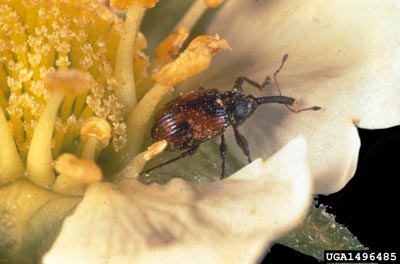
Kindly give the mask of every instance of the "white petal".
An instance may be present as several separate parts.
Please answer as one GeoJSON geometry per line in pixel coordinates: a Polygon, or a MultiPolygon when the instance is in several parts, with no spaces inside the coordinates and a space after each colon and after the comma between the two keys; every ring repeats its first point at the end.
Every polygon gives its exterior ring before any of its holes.
{"type": "MultiPolygon", "coordinates": [[[[354,174],[358,156],[359,140],[355,125],[365,128],[384,128],[400,124],[400,16],[400,1],[361,1],[341,0],[330,2],[312,1],[228,1],[217,15],[209,30],[210,35],[217,33],[229,41],[233,51],[218,55],[209,70],[194,82],[198,85],[230,89],[236,77],[244,75],[261,82],[268,75],[272,75],[279,66],[282,57],[286,52],[290,56],[278,78],[284,95],[296,98],[298,102],[298,108],[315,105],[321,106],[324,110],[317,112],[291,113],[279,105],[260,107],[255,115],[242,128],[244,134],[252,138],[250,145],[253,157],[267,157],[279,149],[289,140],[299,135],[305,135],[309,149],[312,174],[315,178],[315,192],[328,194],[340,190],[354,174]]],[[[278,94],[273,86],[267,89],[269,94],[278,94]]],[[[247,90],[257,95],[253,87],[247,90]]],[[[238,156],[243,154],[238,150],[238,156]]]]}
{"type": "Polygon", "coordinates": [[[290,143],[267,161],[257,160],[223,181],[204,184],[193,184],[176,178],[165,185],[152,184],[148,187],[134,180],[126,180],[116,185],[104,183],[91,186],[73,215],[66,219],[60,234],[50,251],[44,256],[44,263],[253,263],[263,256],[268,248],[274,240],[297,225],[305,215],[311,200],[311,192],[310,177],[306,163],[305,139],[299,138],[290,143]]]}

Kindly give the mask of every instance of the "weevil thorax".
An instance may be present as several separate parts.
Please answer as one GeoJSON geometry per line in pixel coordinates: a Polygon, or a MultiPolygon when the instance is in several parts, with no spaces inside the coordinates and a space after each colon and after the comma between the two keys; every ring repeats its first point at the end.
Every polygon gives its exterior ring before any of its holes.
{"type": "Polygon", "coordinates": [[[236,125],[240,125],[244,123],[247,118],[252,115],[254,111],[257,107],[256,101],[253,96],[249,95],[245,95],[234,91],[225,92],[222,96],[222,99],[226,108],[226,110],[232,120],[236,125]]]}

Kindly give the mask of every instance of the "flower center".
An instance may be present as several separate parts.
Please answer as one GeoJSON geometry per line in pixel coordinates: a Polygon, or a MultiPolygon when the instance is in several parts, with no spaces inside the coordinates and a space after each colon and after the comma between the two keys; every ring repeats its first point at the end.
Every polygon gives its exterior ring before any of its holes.
{"type": "Polygon", "coordinates": [[[7,120],[21,158],[25,163],[35,129],[49,99],[49,93],[42,80],[46,74],[60,69],[73,68],[88,73],[89,82],[87,91],[79,95],[69,94],[65,96],[58,110],[54,126],[54,131],[52,151],[54,156],[66,151],[79,154],[81,142],[79,135],[80,127],[84,120],[91,116],[97,116],[108,121],[112,124],[112,143],[115,150],[122,148],[126,140],[126,133],[122,115],[122,107],[114,94],[118,86],[113,73],[113,66],[115,62],[113,51],[118,42],[121,23],[104,7],[94,2],[75,1],[70,3],[47,1],[24,1],[22,5],[18,0],[0,6],[0,64],[0,87],[1,107],[7,120]]]}
{"type": "MultiPolygon", "coordinates": [[[[74,183],[87,184],[103,178],[101,170],[92,169],[97,162],[103,169],[111,164],[113,174],[129,164],[123,174],[138,173],[146,161],[164,149],[166,143],[158,143],[144,153],[140,154],[151,117],[160,100],[171,91],[172,87],[207,68],[212,55],[219,50],[229,48],[228,44],[218,37],[202,36],[192,41],[184,53],[179,51],[196,21],[207,8],[217,6],[221,1],[196,1],[173,32],[156,48],[154,57],[148,58],[142,51],[146,46],[146,39],[139,31],[141,21],[146,8],[154,6],[156,1],[147,0],[133,1],[112,1],[115,7],[128,8],[124,22],[106,7],[97,1],[58,1],[36,0],[14,1],[0,0],[0,135],[4,142],[0,154],[0,184],[25,176],[38,185],[65,193],[74,183]],[[83,175],[90,172],[95,174],[85,180],[83,175]],[[77,172],[75,176],[71,176],[68,170],[77,172]]],[[[76,193],[76,186],[70,189],[76,193]]]]}

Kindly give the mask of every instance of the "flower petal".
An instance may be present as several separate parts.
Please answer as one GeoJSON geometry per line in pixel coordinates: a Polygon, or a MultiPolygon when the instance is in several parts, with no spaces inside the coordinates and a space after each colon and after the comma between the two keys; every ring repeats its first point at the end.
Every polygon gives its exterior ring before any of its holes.
{"type": "MultiPolygon", "coordinates": [[[[259,81],[264,80],[265,76],[273,74],[278,67],[282,56],[288,52],[289,58],[278,77],[283,94],[297,99],[299,108],[316,105],[321,106],[323,111],[315,112],[305,112],[295,115],[278,106],[269,107],[260,107],[256,114],[243,128],[245,135],[250,135],[250,145],[253,157],[268,157],[292,138],[304,133],[308,145],[312,174],[315,178],[315,192],[328,194],[340,190],[354,174],[360,144],[355,125],[365,128],[384,128],[400,124],[400,90],[398,86],[400,79],[400,3],[396,1],[343,1],[328,4],[320,1],[254,1],[250,2],[230,1],[223,6],[208,30],[209,34],[218,34],[227,39],[231,45],[233,53],[219,55],[210,69],[197,79],[193,80],[192,84],[229,89],[236,77],[245,75],[259,81]],[[209,80],[208,85],[202,80],[209,80]]],[[[277,94],[275,88],[270,88],[268,93],[277,94]]]]}
{"type": "Polygon", "coordinates": [[[13,183],[0,185],[0,253],[1,263],[38,263],[41,257],[48,249],[56,238],[65,217],[71,213],[80,201],[80,197],[75,197],[59,195],[44,188],[39,187],[28,180],[22,178],[14,181],[13,183]]]}
{"type": "Polygon", "coordinates": [[[263,256],[267,247],[278,237],[296,226],[303,218],[310,204],[311,192],[310,177],[306,163],[306,149],[304,139],[298,137],[266,162],[258,159],[229,178],[222,181],[203,184],[194,184],[176,178],[165,185],[154,184],[147,186],[133,180],[125,180],[115,185],[104,183],[90,186],[82,202],[71,217],[67,218],[59,237],[51,249],[44,257],[44,263],[155,263],[162,260],[163,263],[179,263],[188,261],[198,263],[253,263],[263,256]]]}

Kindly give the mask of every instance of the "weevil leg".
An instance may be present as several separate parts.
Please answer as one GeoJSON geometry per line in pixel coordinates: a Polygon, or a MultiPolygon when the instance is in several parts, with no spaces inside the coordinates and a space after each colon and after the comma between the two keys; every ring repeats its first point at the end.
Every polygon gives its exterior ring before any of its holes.
{"type": "Polygon", "coordinates": [[[221,174],[221,179],[225,178],[225,161],[227,154],[227,146],[225,140],[224,134],[221,134],[220,152],[222,161],[221,174]]]}
{"type": "Polygon", "coordinates": [[[270,78],[271,77],[267,76],[262,84],[259,84],[259,83],[244,76],[242,76],[237,78],[234,84],[233,91],[235,92],[242,93],[244,92],[243,87],[243,83],[246,82],[251,85],[257,88],[261,91],[270,83],[270,78]]]}
{"type": "Polygon", "coordinates": [[[169,164],[174,162],[182,158],[184,158],[192,155],[196,153],[199,147],[199,145],[195,145],[197,146],[194,146],[188,150],[180,154],[180,155],[165,162],[151,168],[141,172],[140,174],[142,175],[143,174],[149,173],[149,172],[162,167],[169,164]]]}
{"type": "Polygon", "coordinates": [[[250,155],[250,153],[247,140],[238,130],[237,126],[233,126],[235,138],[238,145],[242,150],[243,152],[247,157],[249,163],[252,161],[250,155]]]}

